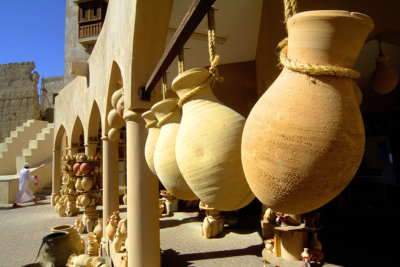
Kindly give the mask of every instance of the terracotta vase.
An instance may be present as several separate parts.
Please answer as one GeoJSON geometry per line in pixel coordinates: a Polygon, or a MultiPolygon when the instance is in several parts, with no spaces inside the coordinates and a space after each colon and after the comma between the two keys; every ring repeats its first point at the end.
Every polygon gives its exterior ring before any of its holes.
{"type": "MultiPolygon", "coordinates": [[[[36,262],[47,263],[52,263],[44,266],[53,266],[58,267],[65,266],[71,254],[79,254],[80,250],[76,247],[74,242],[71,238],[71,233],[64,231],[58,231],[45,236],[42,241],[42,243],[36,258],[36,262]]],[[[28,266],[37,266],[39,265],[33,264],[28,266]]]]}
{"type": "MultiPolygon", "coordinates": [[[[160,127],[160,133],[154,151],[154,168],[161,182],[168,191],[178,199],[187,200],[193,200],[198,198],[196,196],[192,191],[182,176],[177,164],[175,154],[175,150],[176,136],[178,132],[181,115],[180,111],[178,111],[160,127]]],[[[177,101],[176,99],[166,99],[154,104],[151,110],[159,121],[175,109],[177,101]]]]}
{"type": "Polygon", "coordinates": [[[90,199],[88,195],[86,194],[84,194],[81,199],[81,206],[83,206],[85,208],[89,205],[90,201],[90,199]]]}
{"type": "MultiPolygon", "coordinates": [[[[188,184],[193,191],[201,200],[217,210],[226,211],[231,211],[239,209],[250,203],[254,198],[245,178],[241,163],[240,152],[242,131],[245,122],[245,118],[230,108],[225,106],[214,96],[208,83],[206,87],[183,104],[181,124],[176,139],[176,158],[179,169],[188,184]]],[[[172,83],[172,89],[181,98],[203,82],[210,76],[209,72],[203,67],[186,71],[177,76],[172,83]]]]}
{"type": "MultiPolygon", "coordinates": [[[[294,214],[301,214],[314,210],[328,202],[340,193],[352,179],[361,161],[364,150],[364,127],[354,88],[359,90],[352,79],[327,75],[311,76],[284,68],[276,80],[262,96],[251,111],[245,125],[242,140],[242,163],[247,180],[253,192],[262,203],[275,211],[294,214]]],[[[309,11],[294,15],[288,22],[288,57],[293,60],[315,64],[353,68],[355,62],[367,36],[373,27],[373,21],[366,15],[344,11],[309,11]]]]}
{"type": "Polygon", "coordinates": [[[83,177],[81,184],[82,185],[82,189],[87,192],[88,191],[92,188],[93,182],[91,178],[89,177],[83,177]]]}
{"type": "Polygon", "coordinates": [[[75,174],[79,171],[80,167],[80,163],[75,163],[73,166],[73,171],[75,174]]]}
{"type": "Polygon", "coordinates": [[[77,178],[75,185],[76,190],[82,191],[80,190],[84,189],[82,187],[82,178],[77,178]]]}
{"type": "Polygon", "coordinates": [[[399,75],[397,71],[390,62],[389,56],[383,56],[383,55],[376,58],[376,68],[371,76],[371,81],[372,87],[374,91],[380,94],[385,94],[389,93],[395,89],[398,83],[399,79],[399,75]]]}
{"type": "Polygon", "coordinates": [[[115,108],[117,107],[117,103],[120,98],[122,97],[123,93],[123,88],[121,88],[117,90],[112,94],[111,101],[112,106],[115,108]]]}
{"type": "Polygon", "coordinates": [[[103,222],[102,218],[99,218],[97,222],[97,224],[93,231],[96,235],[99,242],[100,242],[103,235],[103,222]]]}
{"type": "MultiPolygon", "coordinates": [[[[155,123],[155,125],[148,127],[148,133],[145,145],[145,156],[146,162],[153,174],[157,175],[154,166],[154,153],[155,147],[160,133],[160,129],[155,123]]],[[[155,116],[150,109],[149,111],[145,112],[142,114],[142,118],[144,119],[147,124],[154,121],[157,122],[157,120],[155,116]]]]}
{"type": "Polygon", "coordinates": [[[81,241],[82,241],[81,237],[78,233],[76,229],[75,230],[74,225],[62,225],[54,227],[51,229],[51,233],[62,232],[64,231],[69,233],[69,237],[71,240],[72,245],[73,243],[74,249],[77,253],[77,254],[81,254],[85,252],[85,248],[83,244],[83,248],[82,245],[81,241]]]}
{"type": "Polygon", "coordinates": [[[87,163],[82,163],[80,166],[80,172],[84,175],[88,174],[91,170],[92,168],[91,164],[87,163]]]}
{"type": "Polygon", "coordinates": [[[125,123],[125,121],[123,119],[119,114],[116,109],[111,109],[107,116],[107,121],[111,128],[113,128],[120,129],[125,123]]]}

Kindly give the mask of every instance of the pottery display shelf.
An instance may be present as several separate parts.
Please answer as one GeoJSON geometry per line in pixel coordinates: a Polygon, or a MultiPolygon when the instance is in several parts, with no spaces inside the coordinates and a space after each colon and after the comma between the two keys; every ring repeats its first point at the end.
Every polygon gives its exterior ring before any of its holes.
{"type": "MultiPolygon", "coordinates": [[[[274,249],[273,251],[263,248],[262,254],[264,262],[275,266],[286,267],[302,267],[304,263],[300,258],[300,256],[304,249],[309,247],[309,242],[308,237],[309,233],[315,233],[322,228],[320,227],[308,227],[303,223],[297,226],[291,225],[279,226],[266,222],[262,220],[261,223],[264,236],[265,229],[270,229],[273,231],[274,249]]],[[[323,262],[312,262],[310,266],[339,266],[323,262]]]]}
{"type": "Polygon", "coordinates": [[[59,216],[67,216],[71,217],[79,212],[79,210],[76,206],[76,199],[78,195],[75,189],[75,185],[76,179],[75,175],[73,171],[73,166],[75,163],[75,158],[68,155],[64,155],[62,159],[63,160],[62,173],[63,173],[60,193],[60,197],[57,199],[55,208],[56,212],[59,216]]]}
{"type": "Polygon", "coordinates": [[[160,190],[160,194],[165,205],[165,209],[167,214],[171,214],[172,212],[176,212],[178,209],[178,205],[179,199],[178,199],[169,192],[166,190],[160,190]]]}
{"type": "MultiPolygon", "coordinates": [[[[102,204],[102,189],[98,182],[101,177],[100,161],[96,159],[84,157],[78,154],[76,162],[80,164],[80,171],[75,174],[77,178],[76,179],[80,179],[80,183],[75,184],[76,191],[78,194],[77,206],[84,209],[84,215],[91,221],[96,222],[99,217],[98,212],[96,209],[97,206],[102,204]],[[87,170],[83,171],[86,166],[87,170]]],[[[94,229],[87,229],[88,232],[90,232],[94,229]]],[[[91,224],[94,228],[95,223],[91,224]]]]}
{"type": "Polygon", "coordinates": [[[224,222],[224,218],[221,214],[221,211],[215,209],[211,207],[202,201],[200,201],[199,204],[199,209],[201,210],[205,210],[206,216],[203,221],[203,222],[200,227],[201,227],[201,234],[207,239],[212,238],[217,236],[221,233],[223,232],[224,222]]]}

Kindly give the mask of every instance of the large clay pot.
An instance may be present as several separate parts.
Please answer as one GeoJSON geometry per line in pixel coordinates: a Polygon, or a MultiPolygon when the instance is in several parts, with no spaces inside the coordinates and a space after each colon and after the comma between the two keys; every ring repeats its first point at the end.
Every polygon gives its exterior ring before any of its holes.
{"type": "MultiPolygon", "coordinates": [[[[176,157],[179,169],[188,184],[193,191],[201,200],[217,210],[230,211],[239,209],[250,203],[254,198],[245,178],[240,157],[241,139],[245,118],[230,108],[223,105],[212,92],[208,81],[206,87],[185,102],[182,108],[182,118],[176,141],[176,157]]],[[[172,83],[172,90],[176,92],[180,98],[208,79],[210,73],[203,67],[186,71],[177,76],[172,83]]]]}
{"type": "Polygon", "coordinates": [[[154,152],[157,141],[160,133],[160,129],[157,125],[157,120],[155,116],[150,109],[149,111],[142,113],[142,117],[149,126],[148,129],[148,133],[145,145],[145,156],[146,162],[152,172],[156,175],[157,175],[154,167],[154,152]]]}
{"type": "Polygon", "coordinates": [[[85,248],[84,243],[82,247],[82,239],[80,235],[79,235],[77,231],[74,227],[74,225],[61,225],[59,226],[53,227],[51,230],[52,233],[54,233],[62,231],[68,232],[70,234],[69,237],[74,247],[74,251],[78,252],[77,253],[77,254],[81,254],[85,252],[85,248]]]}
{"type": "Polygon", "coordinates": [[[390,62],[389,56],[383,56],[383,55],[376,58],[376,68],[371,76],[371,81],[372,87],[374,91],[380,94],[385,94],[389,93],[395,89],[398,83],[399,79],[399,75],[395,69],[390,62]]]}
{"type": "MultiPolygon", "coordinates": [[[[161,182],[168,191],[178,199],[187,200],[194,200],[198,198],[192,191],[182,176],[177,164],[175,156],[175,150],[176,136],[178,132],[181,115],[180,111],[176,111],[160,128],[160,132],[154,152],[154,168],[161,182]]],[[[151,110],[160,122],[164,117],[175,109],[177,103],[177,99],[165,99],[155,104],[151,110]]]]}
{"type": "Polygon", "coordinates": [[[46,263],[50,262],[54,264],[53,266],[57,267],[66,266],[69,257],[73,254],[79,254],[80,252],[76,247],[73,240],[71,238],[71,233],[64,231],[57,231],[59,232],[54,232],[44,237],[35,262],[46,262],[46,263]]]}
{"type": "Polygon", "coordinates": [[[123,88],[121,88],[117,90],[112,94],[111,101],[112,106],[115,108],[117,107],[117,103],[120,98],[122,97],[123,93],[123,88]]]}
{"type": "MultiPolygon", "coordinates": [[[[294,214],[301,214],[317,209],[338,195],[352,179],[361,161],[364,150],[364,127],[354,88],[360,90],[352,79],[327,75],[311,76],[284,68],[280,75],[254,106],[245,124],[242,141],[242,162],[246,177],[253,192],[261,202],[275,211],[294,214]]],[[[366,15],[341,11],[312,11],[295,14],[288,22],[288,57],[295,61],[352,68],[367,36],[373,27],[372,20],[366,15]]]]}
{"type": "Polygon", "coordinates": [[[125,122],[116,109],[111,109],[107,116],[107,121],[111,128],[120,129],[125,123],[125,122]]]}

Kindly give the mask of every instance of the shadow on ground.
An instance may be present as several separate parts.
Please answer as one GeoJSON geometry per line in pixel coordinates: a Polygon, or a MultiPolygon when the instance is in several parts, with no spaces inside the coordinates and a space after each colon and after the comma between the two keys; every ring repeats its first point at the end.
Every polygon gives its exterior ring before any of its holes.
{"type": "Polygon", "coordinates": [[[210,259],[220,258],[235,257],[247,255],[252,255],[259,256],[264,246],[262,243],[258,245],[254,245],[246,248],[238,249],[205,252],[199,253],[182,254],[172,249],[164,250],[162,256],[162,262],[161,266],[164,267],[189,266],[193,266],[191,261],[205,260],[210,259]]]}

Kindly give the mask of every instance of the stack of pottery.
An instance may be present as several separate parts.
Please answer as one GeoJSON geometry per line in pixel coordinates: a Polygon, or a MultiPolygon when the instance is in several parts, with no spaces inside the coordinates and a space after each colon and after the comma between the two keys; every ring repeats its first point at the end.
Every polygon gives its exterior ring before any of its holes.
{"type": "Polygon", "coordinates": [[[100,204],[102,200],[102,192],[97,182],[100,176],[101,181],[100,163],[98,158],[91,156],[89,157],[83,153],[77,153],[76,156],[76,163],[74,167],[76,174],[77,179],[76,180],[75,187],[76,191],[79,195],[76,201],[77,206],[84,208],[87,221],[85,224],[89,232],[93,230],[94,225],[98,218],[98,213],[96,210],[96,206],[100,204]]]}
{"type": "Polygon", "coordinates": [[[243,126],[245,122],[245,118],[233,110],[223,105],[214,95],[210,86],[210,72],[203,68],[196,68],[181,73],[173,80],[172,88],[182,100],[196,88],[201,85],[203,89],[192,96],[183,103],[181,123],[176,138],[175,154],[178,167],[188,185],[197,197],[211,207],[218,210],[227,211],[237,210],[249,204],[254,198],[243,173],[240,155],[240,149],[243,126]]]}
{"type": "Polygon", "coordinates": [[[148,129],[148,133],[145,145],[145,156],[146,162],[153,174],[157,175],[154,166],[154,152],[158,138],[160,133],[160,128],[156,126],[158,122],[155,116],[151,110],[148,111],[143,113],[142,116],[146,123],[146,128],[148,129]]]}
{"type": "Polygon", "coordinates": [[[160,127],[160,131],[154,152],[154,166],[155,172],[163,185],[168,191],[172,195],[179,199],[186,200],[193,200],[198,198],[192,191],[183,177],[178,167],[175,155],[175,149],[176,137],[180,126],[181,114],[180,110],[176,110],[177,103],[177,99],[165,99],[152,106],[151,110],[159,122],[163,121],[163,123],[160,127]]]}
{"type": "Polygon", "coordinates": [[[88,234],[88,238],[87,253],[91,256],[98,256],[99,254],[99,249],[100,245],[96,234],[92,232],[89,232],[88,234]]]}
{"type": "Polygon", "coordinates": [[[75,189],[75,185],[77,181],[75,174],[74,169],[76,162],[76,158],[72,156],[68,155],[64,155],[62,158],[63,163],[62,168],[63,177],[62,178],[62,187],[60,191],[60,198],[55,198],[54,201],[56,204],[56,213],[60,216],[67,216],[71,217],[79,212],[79,210],[76,206],[76,198],[78,194],[75,189]]]}
{"type": "MultiPolygon", "coordinates": [[[[363,156],[365,139],[363,122],[359,108],[357,95],[360,90],[351,78],[328,75],[308,75],[285,67],[278,78],[260,98],[251,111],[244,127],[242,142],[242,161],[245,174],[250,187],[258,199],[273,210],[293,214],[301,214],[317,209],[338,195],[348,184],[354,176],[363,156]]],[[[290,18],[287,24],[288,32],[287,57],[294,62],[298,62],[328,66],[332,69],[342,67],[349,73],[354,64],[367,36],[373,27],[373,22],[368,16],[354,12],[325,10],[299,13],[290,18]]],[[[330,72],[335,74],[337,70],[330,72]]]]}

